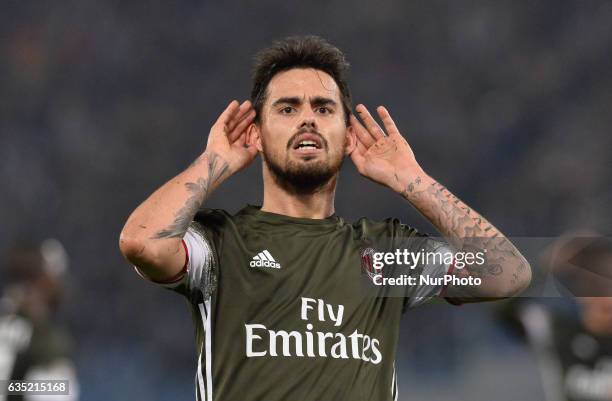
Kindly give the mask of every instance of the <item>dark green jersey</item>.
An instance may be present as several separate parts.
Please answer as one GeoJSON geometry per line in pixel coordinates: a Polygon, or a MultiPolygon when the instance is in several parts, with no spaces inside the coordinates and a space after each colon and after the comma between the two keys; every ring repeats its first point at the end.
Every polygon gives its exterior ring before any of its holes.
{"type": "MultiPolygon", "coordinates": [[[[78,399],[78,386],[75,369],[72,360],[72,340],[64,330],[48,321],[35,321],[26,314],[12,307],[3,308],[2,304],[10,305],[12,303],[7,299],[0,299],[0,380],[69,380],[70,395],[52,397],[58,401],[73,400],[78,399]]],[[[17,401],[24,399],[22,395],[4,395],[0,391],[0,401],[8,400],[17,401]]]]}
{"type": "Polygon", "coordinates": [[[504,304],[499,316],[514,329],[519,328],[521,335],[525,335],[534,352],[542,380],[542,387],[549,400],[562,399],[566,401],[610,401],[612,393],[612,336],[594,333],[587,329],[582,319],[580,307],[573,299],[551,298],[544,301],[522,298],[516,298],[504,304]]]}
{"type": "MultiPolygon", "coordinates": [[[[391,218],[379,223],[362,218],[352,225],[335,216],[324,219],[295,218],[260,211],[258,207],[248,206],[233,216],[221,210],[207,210],[199,213],[184,239],[188,256],[187,273],[181,281],[169,286],[186,296],[192,307],[198,341],[198,368],[196,376],[196,393],[199,400],[241,401],[314,400],[393,400],[397,398],[394,363],[401,316],[404,310],[439,294],[441,287],[436,285],[416,285],[403,287],[403,297],[386,296],[382,287],[375,295],[367,284],[371,277],[372,251],[396,249],[407,238],[416,239],[419,248],[436,249],[444,245],[391,218]]],[[[448,272],[448,263],[427,266],[429,275],[442,276],[448,272]]]]}

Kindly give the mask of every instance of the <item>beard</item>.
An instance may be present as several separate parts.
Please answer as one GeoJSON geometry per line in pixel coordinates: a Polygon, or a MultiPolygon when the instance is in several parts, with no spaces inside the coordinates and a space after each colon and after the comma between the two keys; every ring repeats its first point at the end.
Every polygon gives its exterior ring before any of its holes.
{"type": "Polygon", "coordinates": [[[310,194],[315,192],[324,186],[332,179],[336,177],[342,165],[344,157],[341,155],[335,158],[328,157],[327,160],[301,162],[289,159],[289,154],[287,153],[284,163],[280,163],[273,155],[267,152],[265,146],[263,148],[263,161],[266,165],[271,173],[273,178],[278,185],[285,190],[290,193],[302,195],[310,194]]]}

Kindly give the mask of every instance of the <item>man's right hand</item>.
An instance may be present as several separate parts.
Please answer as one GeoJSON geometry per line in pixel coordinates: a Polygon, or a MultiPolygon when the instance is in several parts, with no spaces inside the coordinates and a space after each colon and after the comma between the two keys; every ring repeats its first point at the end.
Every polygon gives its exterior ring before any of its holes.
{"type": "Polygon", "coordinates": [[[234,99],[227,107],[219,117],[211,129],[209,135],[205,153],[208,154],[215,154],[224,160],[228,165],[229,174],[225,178],[232,174],[237,172],[245,167],[252,162],[257,154],[257,148],[248,142],[247,133],[248,128],[254,120],[256,113],[250,101],[247,100],[240,104],[234,99]]]}
{"type": "Polygon", "coordinates": [[[237,101],[232,101],[212,126],[205,152],[188,168],[164,184],[136,208],[127,221],[120,236],[120,248],[123,255],[145,275],[154,281],[165,282],[173,280],[184,270],[186,255],[181,242],[195,215],[213,190],[225,179],[248,165],[256,156],[258,149],[247,141],[247,129],[254,120],[255,112],[250,102],[246,101],[240,106],[237,101]]]}

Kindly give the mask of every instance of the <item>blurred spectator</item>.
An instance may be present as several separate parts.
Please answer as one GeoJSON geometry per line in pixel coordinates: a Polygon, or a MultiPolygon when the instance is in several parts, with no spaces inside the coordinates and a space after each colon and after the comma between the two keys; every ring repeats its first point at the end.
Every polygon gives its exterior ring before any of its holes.
{"type": "Polygon", "coordinates": [[[69,396],[52,395],[29,395],[21,396],[13,395],[5,396],[0,393],[0,400],[52,400],[73,401],[78,399],[79,388],[72,356],[72,342],[68,334],[53,321],[53,315],[61,299],[68,262],[67,256],[62,245],[56,240],[50,239],[37,246],[20,244],[13,247],[7,253],[5,268],[7,278],[0,304],[0,380],[68,380],[69,396]]]}
{"type": "Polygon", "coordinates": [[[551,273],[559,290],[563,294],[563,298],[531,299],[517,299],[509,302],[503,310],[502,315],[506,322],[525,338],[536,356],[547,401],[612,401],[612,295],[612,241],[606,238],[580,235],[570,235],[559,240],[545,255],[544,265],[551,266],[551,273]]]}

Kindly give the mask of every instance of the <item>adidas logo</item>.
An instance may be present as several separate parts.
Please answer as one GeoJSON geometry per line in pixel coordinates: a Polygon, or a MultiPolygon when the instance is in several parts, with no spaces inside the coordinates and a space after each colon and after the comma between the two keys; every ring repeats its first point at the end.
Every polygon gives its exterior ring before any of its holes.
{"type": "Polygon", "coordinates": [[[267,250],[263,250],[263,251],[259,253],[253,257],[250,263],[250,267],[269,267],[279,269],[281,268],[281,265],[275,261],[275,260],[272,256],[267,250]]]}

